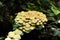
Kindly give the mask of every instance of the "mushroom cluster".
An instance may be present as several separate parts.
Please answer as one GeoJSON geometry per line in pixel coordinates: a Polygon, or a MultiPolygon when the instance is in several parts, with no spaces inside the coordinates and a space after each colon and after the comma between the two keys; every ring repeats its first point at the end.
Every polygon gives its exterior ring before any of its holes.
{"type": "Polygon", "coordinates": [[[22,11],[23,12],[18,12],[16,18],[14,19],[16,23],[19,27],[19,28],[13,31],[10,31],[8,34],[7,38],[4,39],[7,40],[20,40],[22,35],[23,35],[23,32],[29,33],[30,31],[36,28],[36,25],[39,25],[37,26],[42,25],[43,28],[44,25],[42,24],[46,24],[47,20],[48,21],[46,17],[46,15],[41,12],[35,11],[30,11],[26,12],[22,11]]]}
{"type": "Polygon", "coordinates": [[[37,25],[41,25],[46,24],[47,20],[48,21],[46,17],[46,15],[41,12],[35,11],[30,11],[26,12],[22,11],[23,12],[18,12],[16,17],[15,20],[16,24],[20,26],[19,29],[20,29],[25,32],[28,33],[32,30],[35,29],[36,24],[37,25]]]}
{"type": "Polygon", "coordinates": [[[14,31],[10,31],[8,34],[7,38],[4,39],[7,40],[20,40],[21,39],[21,35],[23,35],[23,32],[21,30],[17,29],[14,31]]]}

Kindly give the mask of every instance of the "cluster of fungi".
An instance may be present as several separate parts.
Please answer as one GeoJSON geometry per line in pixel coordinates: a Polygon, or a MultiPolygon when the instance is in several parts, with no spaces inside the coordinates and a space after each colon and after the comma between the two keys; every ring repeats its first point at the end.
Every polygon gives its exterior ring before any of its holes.
{"type": "Polygon", "coordinates": [[[8,34],[6,39],[5,40],[11,39],[12,40],[20,40],[21,39],[21,35],[23,35],[23,31],[24,32],[28,33],[36,28],[36,25],[39,25],[37,26],[42,25],[43,28],[45,23],[46,25],[47,20],[48,21],[46,17],[46,15],[41,12],[35,11],[26,11],[28,12],[21,11],[23,12],[18,12],[16,18],[14,19],[16,23],[19,27],[19,28],[13,31],[10,31],[8,34]]]}

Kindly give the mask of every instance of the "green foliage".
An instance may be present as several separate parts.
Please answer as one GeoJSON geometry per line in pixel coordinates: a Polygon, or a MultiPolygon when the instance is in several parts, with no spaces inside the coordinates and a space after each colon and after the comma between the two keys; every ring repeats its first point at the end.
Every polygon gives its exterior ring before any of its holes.
{"type": "Polygon", "coordinates": [[[41,30],[43,28],[40,24],[39,26],[36,26],[37,31],[38,30],[41,30]]]}
{"type": "Polygon", "coordinates": [[[3,18],[0,14],[0,21],[3,21],[3,18]]]}
{"type": "Polygon", "coordinates": [[[56,29],[54,29],[54,33],[53,36],[59,35],[60,33],[60,31],[56,29]]]}
{"type": "Polygon", "coordinates": [[[4,38],[5,37],[0,37],[0,40],[3,40],[4,38]]]}
{"type": "Polygon", "coordinates": [[[18,25],[14,22],[13,26],[13,30],[14,30],[18,28],[18,25]]]}

